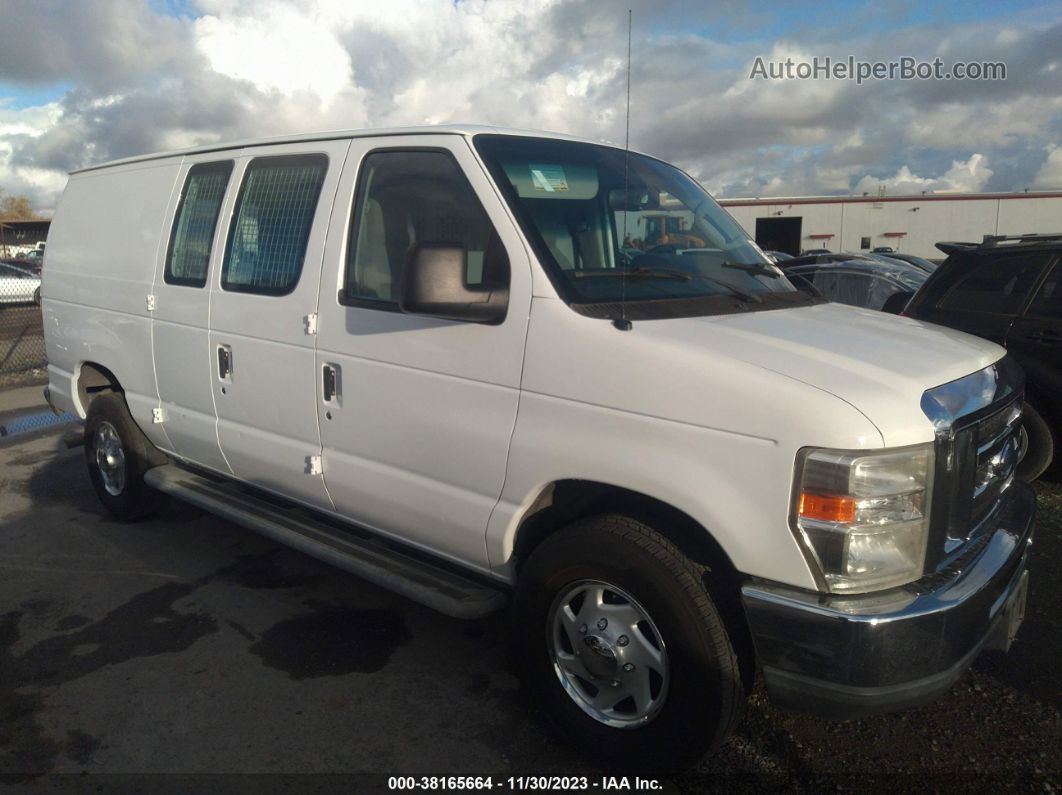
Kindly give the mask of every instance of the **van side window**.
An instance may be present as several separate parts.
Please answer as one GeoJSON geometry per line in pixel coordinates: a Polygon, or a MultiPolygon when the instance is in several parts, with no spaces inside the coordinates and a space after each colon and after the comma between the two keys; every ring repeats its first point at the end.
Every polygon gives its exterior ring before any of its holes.
{"type": "Polygon", "coordinates": [[[197,287],[204,287],[219,213],[233,167],[233,161],[194,164],[189,170],[176,212],[164,272],[164,281],[170,284],[197,287]]]}
{"type": "Polygon", "coordinates": [[[448,152],[423,150],[401,151],[388,150],[371,153],[361,163],[355,204],[351,219],[344,285],[340,296],[343,303],[392,310],[396,309],[403,265],[416,243],[430,243],[463,246],[467,252],[466,284],[507,286],[509,279],[509,262],[503,246],[471,186],[453,157],[448,152]]]}
{"type": "Polygon", "coordinates": [[[221,282],[225,290],[276,296],[290,293],[295,287],[301,273],[309,235],[328,161],[324,154],[257,157],[248,165],[236,204],[230,229],[221,282]]]}

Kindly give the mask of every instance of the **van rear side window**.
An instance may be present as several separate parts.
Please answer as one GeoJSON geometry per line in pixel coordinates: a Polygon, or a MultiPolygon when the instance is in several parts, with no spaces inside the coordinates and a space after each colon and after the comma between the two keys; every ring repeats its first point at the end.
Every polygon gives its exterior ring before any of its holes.
{"type": "Polygon", "coordinates": [[[256,158],[248,165],[237,201],[229,234],[221,282],[225,290],[277,296],[290,293],[298,282],[322,184],[329,160],[322,154],[256,158]]]}
{"type": "Polygon", "coordinates": [[[176,213],[171,235],[164,274],[165,283],[196,287],[203,287],[206,281],[208,266],[219,213],[233,167],[233,161],[196,164],[190,168],[176,213]]]}

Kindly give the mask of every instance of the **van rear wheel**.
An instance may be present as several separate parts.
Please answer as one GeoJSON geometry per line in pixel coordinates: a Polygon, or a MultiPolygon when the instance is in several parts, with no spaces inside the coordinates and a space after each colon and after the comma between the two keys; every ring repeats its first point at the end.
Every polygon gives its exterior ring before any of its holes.
{"type": "Polygon", "coordinates": [[[168,458],[152,444],[135,423],[121,394],[112,392],[99,395],[91,402],[86,417],[84,433],[86,462],[93,487],[102,504],[115,517],[124,520],[134,520],[156,510],[163,496],[145,484],[142,477],[148,469],[166,463],[168,458]]]}
{"type": "Polygon", "coordinates": [[[665,775],[683,770],[718,748],[738,723],[746,697],[737,653],[703,580],[704,568],[694,563],[661,534],[635,519],[620,515],[603,515],[582,520],[546,539],[530,556],[521,573],[515,601],[514,646],[529,694],[544,707],[567,741],[583,750],[594,763],[609,771],[665,775]]]}

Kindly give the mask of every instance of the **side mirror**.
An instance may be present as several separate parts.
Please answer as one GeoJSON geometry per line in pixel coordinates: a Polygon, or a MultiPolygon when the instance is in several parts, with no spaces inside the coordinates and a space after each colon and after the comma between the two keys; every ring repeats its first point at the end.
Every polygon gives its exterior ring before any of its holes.
{"type": "Polygon", "coordinates": [[[493,324],[501,323],[506,315],[508,299],[508,286],[470,285],[466,284],[467,252],[465,248],[450,244],[427,243],[415,245],[407,257],[403,271],[399,302],[402,312],[459,321],[493,324]]]}

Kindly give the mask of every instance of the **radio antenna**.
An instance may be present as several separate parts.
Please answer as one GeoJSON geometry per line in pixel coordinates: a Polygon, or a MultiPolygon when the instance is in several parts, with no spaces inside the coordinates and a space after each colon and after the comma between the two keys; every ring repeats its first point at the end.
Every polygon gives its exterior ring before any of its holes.
{"type": "MultiPolygon", "coordinates": [[[[621,241],[621,250],[626,247],[629,198],[629,140],[630,118],[631,68],[632,16],[632,9],[628,9],[628,37],[627,60],[626,89],[625,137],[624,152],[624,188],[623,221],[623,237],[621,241]]],[[[614,321],[613,325],[620,330],[630,330],[632,324],[626,317],[626,263],[624,263],[624,270],[621,276],[621,295],[620,318],[614,321]]]]}

